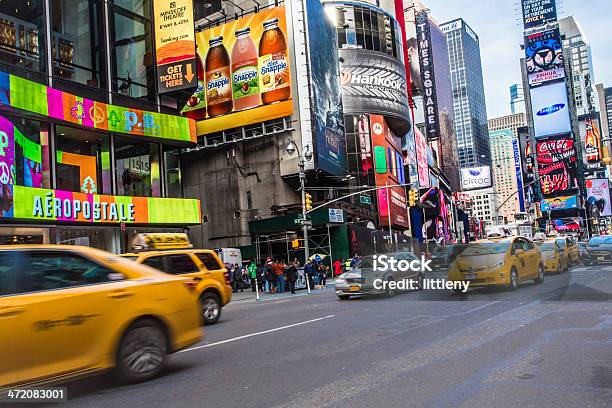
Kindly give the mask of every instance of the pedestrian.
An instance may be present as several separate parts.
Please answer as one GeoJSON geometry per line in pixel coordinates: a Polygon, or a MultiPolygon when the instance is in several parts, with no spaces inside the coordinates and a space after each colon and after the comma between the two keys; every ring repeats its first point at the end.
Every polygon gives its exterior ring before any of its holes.
{"type": "Polygon", "coordinates": [[[264,292],[266,291],[265,268],[265,262],[258,267],[256,271],[257,275],[257,284],[260,290],[264,292]]]}
{"type": "Polygon", "coordinates": [[[268,293],[271,294],[275,294],[276,290],[276,276],[273,269],[273,264],[272,260],[271,260],[267,262],[266,267],[266,275],[267,287],[269,288],[268,293]]]}
{"type": "Polygon", "coordinates": [[[289,289],[291,293],[291,294],[295,294],[295,284],[297,277],[298,270],[297,269],[299,265],[299,263],[295,259],[288,267],[285,272],[289,289]]]}
{"type": "Polygon", "coordinates": [[[352,268],[351,266],[352,260],[353,259],[347,259],[344,264],[344,268],[345,272],[349,272],[352,268]]]}
{"type": "Polygon", "coordinates": [[[314,276],[316,273],[316,267],[313,261],[308,261],[304,268],[305,278],[308,279],[309,288],[314,290],[314,276]]]}
{"type": "Polygon", "coordinates": [[[359,259],[356,253],[351,260],[350,263],[350,267],[353,268],[357,263],[359,259]]]}
{"type": "Polygon", "coordinates": [[[344,262],[342,258],[338,259],[335,261],[333,263],[334,276],[336,276],[336,277],[342,274],[342,263],[344,262]]]}
{"type": "Polygon", "coordinates": [[[323,265],[319,265],[317,280],[317,289],[321,290],[324,286],[326,281],[326,270],[324,266],[323,265]]]}
{"type": "Polygon", "coordinates": [[[276,261],[273,265],[272,267],[274,271],[274,273],[276,277],[276,288],[278,293],[283,293],[284,291],[284,264],[280,261],[276,261]]]}
{"type": "Polygon", "coordinates": [[[241,292],[243,292],[242,277],[243,271],[242,273],[242,268],[239,267],[236,263],[233,267],[233,284],[234,284],[233,288],[233,292],[237,294],[239,288],[241,292]]]}
{"type": "Polygon", "coordinates": [[[255,285],[258,284],[257,281],[257,267],[255,261],[251,261],[248,267],[248,272],[251,284],[252,293],[256,291],[255,285]]]}

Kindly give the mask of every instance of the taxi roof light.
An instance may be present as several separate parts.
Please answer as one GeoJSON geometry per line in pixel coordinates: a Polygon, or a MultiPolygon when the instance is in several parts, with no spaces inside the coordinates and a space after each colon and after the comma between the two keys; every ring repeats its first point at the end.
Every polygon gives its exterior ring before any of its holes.
{"type": "Polygon", "coordinates": [[[132,243],[132,251],[137,252],[156,250],[185,249],[189,249],[193,248],[188,236],[186,233],[141,233],[134,236],[132,243]]]}

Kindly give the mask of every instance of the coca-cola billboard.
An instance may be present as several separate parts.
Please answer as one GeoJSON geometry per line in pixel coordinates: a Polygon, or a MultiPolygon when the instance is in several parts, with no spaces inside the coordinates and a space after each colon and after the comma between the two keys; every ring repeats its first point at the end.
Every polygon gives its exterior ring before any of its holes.
{"type": "Polygon", "coordinates": [[[562,136],[538,141],[536,147],[536,157],[542,190],[545,196],[552,196],[570,191],[578,188],[577,179],[577,157],[574,139],[570,136],[562,136]]]}

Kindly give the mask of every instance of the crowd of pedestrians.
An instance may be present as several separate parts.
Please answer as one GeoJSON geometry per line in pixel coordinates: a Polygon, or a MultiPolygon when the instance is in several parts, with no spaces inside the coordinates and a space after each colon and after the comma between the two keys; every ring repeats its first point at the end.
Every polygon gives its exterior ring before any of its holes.
{"type": "Polygon", "coordinates": [[[331,267],[317,260],[311,260],[303,267],[303,273],[300,273],[300,262],[296,259],[288,263],[270,258],[258,265],[253,260],[246,266],[228,264],[226,267],[229,273],[232,288],[234,293],[243,292],[245,288],[250,287],[252,291],[256,292],[255,281],[260,292],[271,294],[282,293],[286,292],[295,293],[296,284],[308,285],[312,289],[326,289],[327,277],[336,277],[350,269],[358,262],[359,257],[355,256],[347,260],[339,259],[333,262],[331,267]],[[308,279],[307,284],[304,279],[308,279]]]}

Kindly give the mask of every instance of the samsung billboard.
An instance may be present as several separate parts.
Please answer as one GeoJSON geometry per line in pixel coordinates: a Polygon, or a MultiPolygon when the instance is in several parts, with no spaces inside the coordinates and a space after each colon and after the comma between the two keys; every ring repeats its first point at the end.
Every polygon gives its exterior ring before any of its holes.
{"type": "Polygon", "coordinates": [[[489,166],[480,166],[482,167],[464,168],[461,169],[461,180],[462,190],[464,191],[488,188],[492,186],[491,170],[489,166]]]}
{"type": "Polygon", "coordinates": [[[572,132],[570,117],[569,104],[565,82],[560,82],[549,85],[532,88],[530,92],[531,96],[533,118],[534,122],[535,137],[538,138],[572,132]]]}

